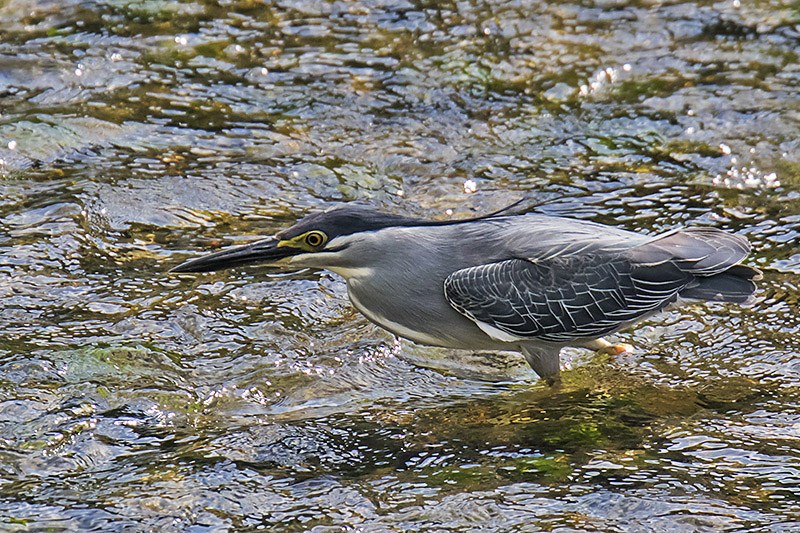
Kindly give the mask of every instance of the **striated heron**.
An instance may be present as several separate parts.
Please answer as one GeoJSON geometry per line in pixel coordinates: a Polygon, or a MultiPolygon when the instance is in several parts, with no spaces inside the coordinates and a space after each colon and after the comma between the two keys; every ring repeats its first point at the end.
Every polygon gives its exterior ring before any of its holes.
{"type": "Polygon", "coordinates": [[[436,221],[383,213],[366,208],[343,206],[312,214],[274,236],[193,259],[172,269],[172,272],[206,272],[255,263],[329,269],[345,278],[351,303],[371,321],[394,334],[421,344],[472,350],[520,351],[537,374],[552,384],[559,376],[559,349],[568,345],[615,351],[600,337],[619,331],[683,299],[743,303],[754,293],[759,270],[739,264],[751,251],[746,238],[710,227],[689,227],[649,236],[586,221],[532,214],[502,215],[506,210],[470,219],[436,221]]]}

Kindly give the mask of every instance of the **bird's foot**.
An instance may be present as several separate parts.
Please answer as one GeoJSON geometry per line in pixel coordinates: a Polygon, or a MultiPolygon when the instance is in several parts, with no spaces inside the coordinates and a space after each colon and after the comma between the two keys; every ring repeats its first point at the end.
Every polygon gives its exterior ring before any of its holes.
{"type": "Polygon", "coordinates": [[[597,350],[597,353],[604,355],[609,355],[614,356],[619,355],[623,353],[629,353],[633,351],[633,347],[631,345],[622,343],[617,345],[609,344],[608,346],[604,346],[597,350]]]}
{"type": "Polygon", "coordinates": [[[590,342],[585,345],[586,347],[594,350],[601,355],[609,355],[613,356],[628,352],[633,352],[633,347],[628,344],[612,344],[602,339],[597,339],[590,342]]]}

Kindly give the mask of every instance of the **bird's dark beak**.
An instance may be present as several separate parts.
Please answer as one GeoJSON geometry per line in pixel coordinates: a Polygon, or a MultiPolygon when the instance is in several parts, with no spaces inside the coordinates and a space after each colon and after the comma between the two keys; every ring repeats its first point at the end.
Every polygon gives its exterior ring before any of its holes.
{"type": "Polygon", "coordinates": [[[273,237],[256,242],[219,251],[186,262],[171,269],[171,273],[207,272],[220,270],[243,265],[259,263],[275,263],[286,258],[303,252],[299,248],[288,246],[279,246],[280,240],[273,237]]]}

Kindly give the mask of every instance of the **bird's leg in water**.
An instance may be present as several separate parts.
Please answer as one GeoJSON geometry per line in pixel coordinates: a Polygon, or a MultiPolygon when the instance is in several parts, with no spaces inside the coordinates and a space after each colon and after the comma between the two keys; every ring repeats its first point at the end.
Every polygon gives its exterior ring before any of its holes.
{"type": "Polygon", "coordinates": [[[551,386],[560,381],[560,358],[559,356],[560,348],[551,346],[544,347],[529,343],[520,346],[521,350],[527,361],[533,370],[551,386]]]}

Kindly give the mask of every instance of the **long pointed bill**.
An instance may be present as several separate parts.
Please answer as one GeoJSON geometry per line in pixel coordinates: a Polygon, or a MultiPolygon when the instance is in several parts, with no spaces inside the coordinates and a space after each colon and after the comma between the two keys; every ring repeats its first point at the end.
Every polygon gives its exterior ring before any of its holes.
{"type": "Polygon", "coordinates": [[[177,273],[200,272],[210,272],[243,265],[258,263],[274,263],[280,260],[303,252],[299,249],[288,246],[278,246],[280,240],[273,237],[252,243],[223,250],[191,260],[171,269],[170,272],[177,273]]]}

